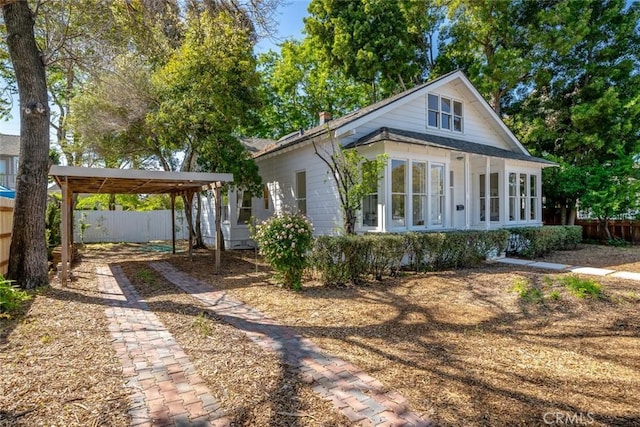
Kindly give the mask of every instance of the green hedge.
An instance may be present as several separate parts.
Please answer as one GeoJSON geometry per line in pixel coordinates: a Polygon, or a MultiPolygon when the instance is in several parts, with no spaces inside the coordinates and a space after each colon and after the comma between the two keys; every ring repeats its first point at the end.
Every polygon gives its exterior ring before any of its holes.
{"type": "Polygon", "coordinates": [[[511,235],[507,249],[507,255],[517,255],[529,258],[535,258],[543,256],[555,250],[564,250],[575,249],[578,243],[582,241],[582,226],[543,226],[541,227],[529,227],[513,228],[509,229],[511,235]]]}
{"type": "Polygon", "coordinates": [[[403,263],[415,271],[450,269],[476,265],[489,256],[504,252],[510,233],[504,229],[493,231],[463,231],[438,233],[426,232],[411,232],[400,234],[369,234],[362,236],[320,236],[315,240],[310,264],[324,284],[344,284],[348,282],[358,283],[368,277],[380,280],[386,275],[393,275],[398,271],[403,263]]]}

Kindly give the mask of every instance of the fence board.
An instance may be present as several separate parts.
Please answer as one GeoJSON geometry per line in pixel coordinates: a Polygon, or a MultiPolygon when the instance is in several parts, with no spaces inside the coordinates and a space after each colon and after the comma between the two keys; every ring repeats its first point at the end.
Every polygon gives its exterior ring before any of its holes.
{"type": "MultiPolygon", "coordinates": [[[[139,212],[135,211],[102,211],[85,210],[81,211],[74,211],[74,241],[88,243],[109,242],[113,243],[120,242],[131,242],[140,243],[155,240],[171,240],[172,236],[171,227],[171,210],[163,210],[139,212]]],[[[212,244],[215,234],[215,224],[208,210],[203,209],[201,220],[201,225],[205,243],[212,244]]],[[[188,239],[187,224],[183,211],[176,211],[176,239],[188,239]]]]}
{"type": "Polygon", "coordinates": [[[11,241],[11,235],[13,223],[13,214],[15,201],[4,197],[0,197],[0,272],[3,276],[7,273],[8,269],[9,253],[11,241]]]}

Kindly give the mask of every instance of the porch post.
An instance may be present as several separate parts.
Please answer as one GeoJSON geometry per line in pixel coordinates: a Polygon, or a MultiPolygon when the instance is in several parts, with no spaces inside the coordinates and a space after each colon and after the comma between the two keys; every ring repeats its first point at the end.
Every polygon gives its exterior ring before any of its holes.
{"type": "Polygon", "coordinates": [[[485,159],[485,227],[488,231],[490,228],[490,212],[491,214],[490,204],[490,157],[486,156],[485,159]]]}
{"type": "Polygon", "coordinates": [[[465,199],[465,229],[470,229],[471,221],[471,209],[472,211],[471,202],[471,195],[470,158],[470,154],[466,153],[464,156],[464,177],[465,199]]]}

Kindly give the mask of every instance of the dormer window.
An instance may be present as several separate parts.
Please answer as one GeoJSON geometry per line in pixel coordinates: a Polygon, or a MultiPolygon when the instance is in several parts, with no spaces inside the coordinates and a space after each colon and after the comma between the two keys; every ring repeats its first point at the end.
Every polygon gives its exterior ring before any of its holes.
{"type": "Polygon", "coordinates": [[[447,97],[441,96],[434,94],[428,94],[428,101],[427,105],[428,115],[428,127],[457,132],[462,132],[463,128],[462,103],[447,97]]]}

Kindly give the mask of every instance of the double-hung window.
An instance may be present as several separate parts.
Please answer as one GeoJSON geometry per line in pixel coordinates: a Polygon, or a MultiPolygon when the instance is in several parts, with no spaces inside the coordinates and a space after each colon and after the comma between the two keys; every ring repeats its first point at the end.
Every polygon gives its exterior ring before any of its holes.
{"type": "Polygon", "coordinates": [[[392,198],[391,202],[392,214],[392,227],[402,227],[406,226],[406,189],[407,161],[394,159],[391,163],[391,186],[392,198]]]}
{"type": "Polygon", "coordinates": [[[444,165],[432,164],[430,169],[431,173],[431,225],[444,225],[445,192],[444,171],[444,165]]]}
{"type": "Polygon", "coordinates": [[[530,188],[529,192],[530,196],[530,220],[534,221],[537,220],[538,193],[537,190],[537,175],[530,175],[530,188]]]}
{"type": "Polygon", "coordinates": [[[413,213],[412,226],[423,226],[426,224],[427,204],[427,164],[424,162],[412,162],[412,195],[413,213]]]}
{"type": "Polygon", "coordinates": [[[448,97],[432,94],[428,94],[427,103],[427,121],[428,127],[455,132],[463,132],[463,107],[461,102],[448,97]]]}
{"type": "Polygon", "coordinates": [[[488,213],[490,221],[500,221],[500,210],[499,173],[491,173],[489,176],[489,194],[486,193],[486,174],[479,174],[479,191],[480,213],[480,221],[483,222],[486,220],[486,216],[488,213]]]}
{"type": "Polygon", "coordinates": [[[297,171],[295,178],[296,190],[295,194],[296,198],[296,206],[298,213],[305,215],[307,214],[307,198],[306,175],[306,171],[297,171]]]}
{"type": "Polygon", "coordinates": [[[539,199],[538,182],[538,175],[532,174],[509,172],[508,177],[509,216],[508,219],[511,222],[521,222],[536,221],[538,218],[538,212],[537,208],[539,199]]]}
{"type": "MultiPolygon", "coordinates": [[[[368,189],[368,193],[363,197],[362,206],[362,225],[365,227],[378,227],[378,183],[376,182],[368,189]]],[[[366,168],[375,168],[372,163],[365,162],[363,165],[363,175],[368,174],[374,170],[366,168]]]]}

